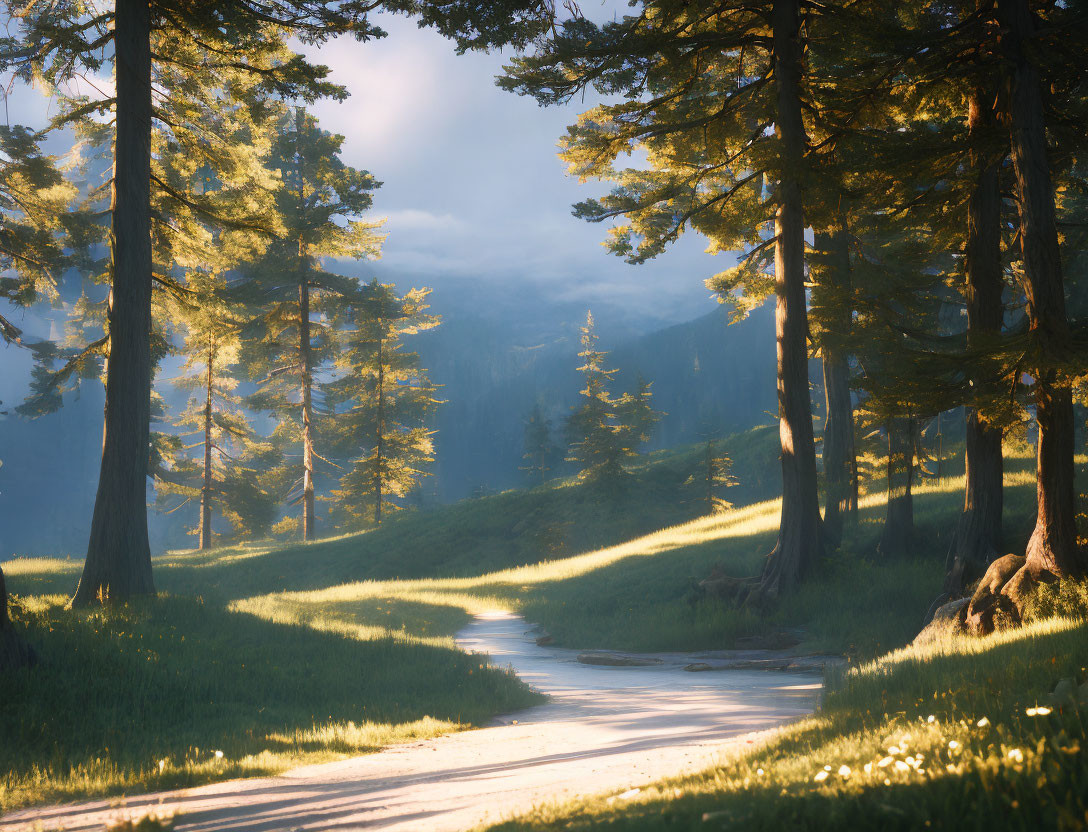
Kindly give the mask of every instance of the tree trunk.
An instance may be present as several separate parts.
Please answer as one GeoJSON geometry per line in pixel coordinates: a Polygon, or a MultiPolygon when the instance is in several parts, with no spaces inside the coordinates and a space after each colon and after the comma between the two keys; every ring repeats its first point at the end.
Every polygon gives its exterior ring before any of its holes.
{"type": "MultiPolygon", "coordinates": [[[[970,100],[968,122],[971,140],[975,145],[972,155],[972,166],[977,172],[977,180],[968,205],[965,269],[966,273],[967,339],[969,349],[983,340],[1000,335],[1003,319],[1002,293],[1004,284],[1001,250],[1001,227],[1000,160],[987,159],[984,142],[994,128],[994,113],[989,103],[994,97],[977,87],[970,100]]],[[[966,479],[964,509],[957,523],[948,555],[944,590],[951,597],[961,596],[965,587],[981,576],[990,562],[996,558],[1001,537],[1003,501],[1002,431],[988,423],[975,407],[966,408],[966,479]]],[[[983,379],[975,378],[974,390],[981,398],[983,379]]]]}
{"type": "Polygon", "coordinates": [[[795,586],[812,568],[822,551],[821,527],[807,360],[808,331],[804,263],[804,218],[801,188],[806,142],[801,109],[801,61],[799,0],[775,0],[773,8],[773,73],[776,81],[777,109],[776,128],[781,168],[776,191],[775,246],[777,368],[783,495],[778,543],[767,559],[759,583],[756,601],[769,601],[795,586]]]}
{"type": "Polygon", "coordinates": [[[15,670],[34,666],[37,662],[37,655],[33,647],[26,643],[16,630],[9,618],[8,609],[8,599],[3,572],[0,568],[0,675],[15,670]]]}
{"type": "Polygon", "coordinates": [[[299,288],[299,341],[301,372],[301,395],[303,432],[302,436],[303,446],[303,540],[314,540],[316,533],[314,471],[312,430],[312,350],[310,328],[310,302],[308,281],[305,271],[305,255],[303,245],[300,240],[299,258],[302,265],[299,288]]]}
{"type": "Polygon", "coordinates": [[[212,470],[212,444],[213,382],[214,348],[209,346],[207,359],[206,400],[204,416],[204,431],[205,435],[203,469],[203,481],[201,493],[199,550],[208,550],[213,547],[212,526],[213,475],[212,470]]]}
{"type": "Polygon", "coordinates": [[[374,478],[375,502],[374,506],[375,520],[375,525],[380,526],[381,522],[383,491],[383,466],[385,423],[384,404],[384,338],[379,335],[378,346],[377,414],[375,454],[375,471],[374,478]]]}
{"type": "Polygon", "coordinates": [[[823,466],[827,494],[823,522],[824,539],[834,546],[841,542],[844,518],[856,504],[852,482],[855,466],[854,431],[848,354],[833,342],[850,329],[852,309],[841,301],[850,294],[851,280],[848,238],[845,230],[839,229],[833,233],[817,235],[816,248],[829,253],[828,272],[830,299],[837,313],[827,324],[833,333],[820,345],[826,402],[826,416],[823,432],[823,466]]]}
{"type": "Polygon", "coordinates": [[[114,174],[111,191],[111,286],[108,309],[110,352],[107,365],[103,449],[99,481],[84,569],[72,603],[87,606],[99,600],[122,601],[135,595],[154,594],[146,512],[151,378],[152,373],[150,347],[152,268],[150,196],[151,93],[150,9],[148,0],[117,0],[115,31],[116,126],[114,174]]]}
{"type": "Polygon", "coordinates": [[[33,648],[23,640],[10,621],[8,610],[8,599],[3,572],[0,568],[0,674],[21,668],[30,667],[37,663],[37,655],[33,648]]]}
{"type": "Polygon", "coordinates": [[[1002,25],[1002,47],[1009,65],[1008,86],[1008,118],[1020,219],[1020,234],[1030,335],[1039,365],[1034,368],[1034,400],[1039,431],[1037,454],[1037,523],[1027,548],[1026,568],[1032,576],[1082,576],[1088,569],[1088,555],[1077,546],[1075,525],[1074,454],[1074,423],[1071,390],[1067,381],[1059,378],[1052,366],[1069,358],[1070,343],[1055,215],[1055,205],[1047,152],[1042,87],[1039,76],[1028,55],[1029,41],[1035,36],[1035,24],[1028,0],[999,0],[998,9],[1002,25]]]}
{"type": "Polygon", "coordinates": [[[887,484],[887,500],[886,517],[877,550],[883,557],[896,557],[909,553],[914,537],[913,497],[912,492],[914,460],[915,419],[907,417],[896,417],[889,420],[886,428],[888,441],[887,484]]]}

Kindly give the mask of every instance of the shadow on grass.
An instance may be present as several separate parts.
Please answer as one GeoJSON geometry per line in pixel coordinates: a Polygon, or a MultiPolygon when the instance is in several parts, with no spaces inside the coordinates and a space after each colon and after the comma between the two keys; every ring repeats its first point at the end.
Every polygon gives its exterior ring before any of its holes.
{"type": "Polygon", "coordinates": [[[985,639],[912,649],[852,672],[828,698],[819,714],[777,734],[770,743],[706,771],[645,786],[633,802],[604,797],[564,806],[542,808],[491,830],[676,830],[733,829],[756,830],[916,830],[921,829],[1082,830],[1088,817],[1088,738],[1084,708],[1069,704],[1040,716],[1028,716],[1028,709],[1044,699],[1059,678],[1084,679],[1088,662],[1088,621],[1051,619],[985,639]]]}
{"type": "Polygon", "coordinates": [[[283,769],[308,751],[357,753],[416,736],[431,736],[541,701],[516,678],[452,647],[389,634],[364,641],[230,612],[191,598],[166,597],[109,610],[74,612],[35,598],[16,608],[16,618],[43,658],[34,672],[0,677],[0,696],[6,716],[0,723],[0,804],[4,808],[54,797],[112,793],[135,785],[156,789],[283,769]],[[290,749],[290,760],[277,754],[290,749]]]}

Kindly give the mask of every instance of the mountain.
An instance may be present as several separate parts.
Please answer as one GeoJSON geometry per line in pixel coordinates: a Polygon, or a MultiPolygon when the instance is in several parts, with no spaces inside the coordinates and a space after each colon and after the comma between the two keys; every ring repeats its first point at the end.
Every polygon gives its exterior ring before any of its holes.
{"type": "MultiPolygon", "coordinates": [[[[438,451],[436,482],[427,489],[443,502],[465,497],[474,492],[501,490],[519,484],[524,420],[536,404],[552,421],[556,441],[562,443],[562,425],[577,399],[581,379],[577,373],[580,318],[569,319],[552,340],[536,343],[505,343],[508,336],[481,319],[449,321],[418,339],[417,346],[433,378],[444,386],[441,393],[446,402],[439,410],[434,426],[438,451]]],[[[765,306],[740,323],[729,325],[727,309],[722,307],[695,320],[609,345],[610,337],[602,337],[603,348],[612,350],[607,365],[616,368],[615,391],[633,389],[639,373],[652,382],[655,408],[665,412],[650,445],[655,448],[696,441],[708,435],[723,435],[768,422],[776,409],[775,362],[773,309],[765,306]]]]}

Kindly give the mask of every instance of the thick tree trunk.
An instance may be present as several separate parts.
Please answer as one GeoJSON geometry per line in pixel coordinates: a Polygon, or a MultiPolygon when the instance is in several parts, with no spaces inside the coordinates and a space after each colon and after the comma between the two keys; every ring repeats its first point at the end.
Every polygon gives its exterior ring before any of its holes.
{"type": "Polygon", "coordinates": [[[8,599],[5,580],[2,569],[0,569],[0,674],[35,665],[37,658],[35,651],[21,637],[15,629],[10,620],[8,612],[8,599]]]}
{"type": "Polygon", "coordinates": [[[212,528],[213,474],[212,468],[213,380],[214,349],[209,347],[207,359],[206,392],[206,399],[204,417],[204,445],[203,480],[201,493],[199,550],[210,550],[213,546],[212,528]]]}
{"type": "Polygon", "coordinates": [[[888,441],[887,482],[887,498],[886,517],[877,550],[884,557],[896,557],[909,553],[914,539],[914,523],[912,490],[914,462],[915,419],[907,417],[896,417],[889,420],[886,428],[888,441]]]}
{"type": "Polygon", "coordinates": [[[776,244],[775,249],[777,365],[783,492],[779,538],[762,571],[756,601],[770,600],[795,586],[812,568],[822,551],[820,514],[808,374],[807,349],[808,330],[804,264],[804,219],[801,189],[806,139],[801,112],[801,61],[799,0],[775,0],[773,10],[773,59],[777,93],[776,131],[782,168],[776,190],[778,205],[775,220],[776,244]]]}
{"type": "Polygon", "coordinates": [[[1029,41],[1035,36],[1035,23],[1028,0],[998,0],[1002,26],[1002,47],[1009,65],[1008,116],[1019,209],[1025,292],[1033,351],[1039,362],[1034,373],[1034,400],[1039,430],[1037,460],[1037,523],[1027,548],[1026,570],[1033,576],[1079,576],[1088,571],[1088,555],[1077,546],[1075,525],[1074,454],[1074,421],[1070,386],[1053,371],[1053,365],[1068,358],[1070,345],[1055,214],[1054,194],[1050,176],[1043,106],[1043,91],[1038,72],[1028,58],[1029,41]]]}
{"type": "Polygon", "coordinates": [[[117,0],[115,7],[116,144],[111,200],[112,224],[111,236],[112,280],[108,311],[110,351],[107,367],[102,460],[85,566],[72,604],[90,605],[98,600],[122,601],[135,595],[154,594],[146,512],[151,376],[152,372],[150,348],[152,270],[150,195],[151,89],[150,10],[148,0],[117,0]]]}
{"type": "MultiPolygon", "coordinates": [[[[1000,161],[988,158],[985,151],[985,140],[994,129],[994,114],[989,102],[994,99],[977,87],[970,100],[968,123],[973,144],[972,164],[978,175],[968,205],[965,269],[966,273],[965,296],[968,316],[967,339],[969,347],[1000,334],[1003,320],[1002,294],[1004,285],[1001,251],[1001,224],[1000,161]]],[[[958,521],[949,550],[944,591],[954,598],[960,596],[967,585],[978,579],[997,556],[1001,537],[1003,501],[1002,431],[988,423],[975,407],[966,410],[966,479],[964,509],[958,521]]],[[[976,379],[974,389],[982,395],[982,379],[976,379]]]]}
{"type": "Polygon", "coordinates": [[[851,326],[851,309],[841,301],[850,294],[851,282],[849,249],[846,232],[841,229],[833,233],[817,235],[816,248],[829,254],[827,276],[832,285],[828,287],[830,299],[838,313],[827,324],[832,331],[820,346],[826,402],[826,417],[823,430],[823,461],[826,496],[823,524],[825,540],[835,546],[841,541],[844,519],[856,505],[853,477],[856,465],[854,444],[853,415],[850,385],[849,356],[834,342],[851,326]]]}
{"type": "MultiPolygon", "coordinates": [[[[310,301],[308,280],[303,267],[299,288],[299,343],[301,370],[302,435],[303,447],[303,530],[302,535],[304,540],[314,540],[316,533],[313,438],[312,440],[312,352],[310,328],[310,301]]],[[[305,263],[305,255],[300,241],[300,261],[305,263]]]]}

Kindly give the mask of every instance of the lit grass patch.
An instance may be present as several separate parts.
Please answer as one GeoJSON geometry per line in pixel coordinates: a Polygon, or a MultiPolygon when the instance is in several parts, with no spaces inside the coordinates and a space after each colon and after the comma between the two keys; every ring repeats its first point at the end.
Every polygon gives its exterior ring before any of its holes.
{"type": "Polygon", "coordinates": [[[527,816],[491,828],[498,830],[669,830],[735,828],[748,830],[1083,829],[1088,817],[1088,707],[1047,705],[1047,695],[1061,677],[1085,681],[1088,664],[1088,624],[1085,620],[1047,619],[983,639],[955,638],[902,650],[853,670],[830,692],[820,713],[768,736],[763,744],[696,775],[659,781],[622,800],[613,795],[539,809],[527,816]]]}
{"type": "Polygon", "coordinates": [[[0,725],[0,803],[3,811],[31,803],[76,797],[189,786],[213,780],[273,773],[293,767],[372,751],[395,742],[440,734],[488,721],[495,713],[515,710],[542,701],[514,677],[454,648],[452,643],[421,639],[381,628],[360,638],[271,622],[192,599],[165,596],[153,601],[87,612],[65,610],[60,597],[26,599],[15,604],[15,619],[42,654],[42,663],[31,672],[0,677],[0,697],[6,714],[0,725]]]}

